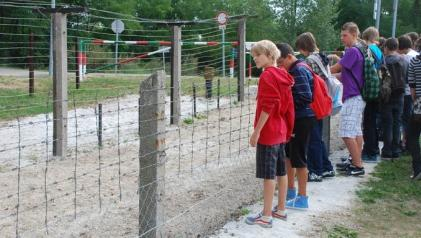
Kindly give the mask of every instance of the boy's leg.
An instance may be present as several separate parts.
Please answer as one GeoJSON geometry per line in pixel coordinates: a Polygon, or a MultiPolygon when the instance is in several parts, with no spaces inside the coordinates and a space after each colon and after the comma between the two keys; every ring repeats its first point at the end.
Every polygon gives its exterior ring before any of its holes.
{"type": "Polygon", "coordinates": [[[358,167],[362,167],[361,155],[362,149],[362,140],[363,142],[362,136],[358,136],[355,138],[342,138],[348,150],[351,155],[352,160],[352,164],[358,167]]]}
{"type": "Polygon", "coordinates": [[[285,210],[286,197],[287,191],[287,176],[278,176],[277,181],[278,179],[278,210],[285,210]]]}
{"type": "Polygon", "coordinates": [[[392,149],[393,129],[393,121],[391,101],[389,103],[382,105],[382,118],[383,138],[383,146],[381,154],[382,159],[388,159],[392,158],[392,149]]]}
{"type": "Polygon", "coordinates": [[[324,151],[325,149],[322,140],[323,121],[319,119],[315,124],[310,134],[310,138],[309,143],[307,147],[307,168],[309,173],[312,173],[321,177],[323,172],[323,161],[324,151]]]}
{"type": "Polygon", "coordinates": [[[421,129],[421,122],[415,119],[413,114],[409,120],[408,131],[408,136],[407,140],[408,148],[411,154],[413,171],[414,176],[417,176],[417,174],[421,173],[421,156],[419,140],[421,129]]]}
{"type": "Polygon", "coordinates": [[[272,215],[272,209],[273,197],[275,190],[275,184],[276,186],[275,180],[271,179],[264,179],[264,204],[263,215],[266,216],[271,217],[272,215]]]}
{"type": "Polygon", "coordinates": [[[362,167],[362,163],[361,159],[363,139],[361,127],[362,125],[362,115],[364,110],[365,104],[361,96],[357,96],[348,99],[345,101],[341,112],[341,118],[339,132],[339,136],[343,139],[352,159],[352,164],[357,167],[362,167]]]}
{"type": "Polygon", "coordinates": [[[403,97],[400,97],[394,102],[392,114],[393,116],[393,122],[392,151],[392,158],[397,158],[400,156],[401,152],[401,148],[400,144],[401,134],[402,116],[403,108],[403,97]]]}
{"type": "Polygon", "coordinates": [[[364,142],[363,149],[363,154],[365,155],[365,159],[371,160],[369,158],[379,154],[378,138],[377,131],[377,118],[378,102],[368,102],[364,110],[363,125],[363,137],[365,144],[364,142]]]}
{"type": "Polygon", "coordinates": [[[295,187],[295,170],[296,169],[292,168],[291,161],[289,158],[287,158],[285,164],[286,162],[287,172],[288,188],[290,189],[294,189],[295,187]]]}
{"type": "Polygon", "coordinates": [[[306,191],[308,176],[308,172],[307,168],[297,168],[296,170],[297,174],[298,186],[298,194],[303,196],[307,196],[306,191]]]}
{"type": "Polygon", "coordinates": [[[297,130],[295,130],[295,136],[291,142],[291,163],[292,167],[296,168],[296,172],[298,181],[298,195],[306,196],[306,187],[308,179],[307,160],[307,150],[310,138],[310,134],[316,121],[314,117],[309,117],[307,118],[301,118],[296,121],[296,126],[297,130]]]}

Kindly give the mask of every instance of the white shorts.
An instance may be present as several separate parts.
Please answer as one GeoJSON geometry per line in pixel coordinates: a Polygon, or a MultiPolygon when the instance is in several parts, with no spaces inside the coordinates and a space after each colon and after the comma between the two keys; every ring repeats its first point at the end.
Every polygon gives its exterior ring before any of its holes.
{"type": "Polygon", "coordinates": [[[362,124],[363,114],[365,106],[365,102],[361,96],[355,96],[348,99],[343,103],[343,105],[340,116],[339,137],[344,138],[355,138],[358,136],[362,136],[362,124]]]}

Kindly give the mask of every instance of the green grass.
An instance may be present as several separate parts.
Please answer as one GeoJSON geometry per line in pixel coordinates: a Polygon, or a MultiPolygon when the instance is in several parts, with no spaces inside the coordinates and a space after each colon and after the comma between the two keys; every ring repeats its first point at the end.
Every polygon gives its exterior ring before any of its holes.
{"type": "MultiPolygon", "coordinates": [[[[194,123],[194,122],[193,118],[189,117],[190,118],[186,118],[182,121],[186,124],[189,125],[194,123]]],[[[198,113],[194,118],[196,121],[196,119],[199,120],[208,118],[206,116],[206,115],[198,113]]]]}
{"type": "MultiPolygon", "coordinates": [[[[53,103],[52,88],[53,84],[51,78],[39,78],[35,79],[35,94],[31,96],[28,93],[28,84],[27,80],[10,77],[0,77],[0,120],[9,120],[14,118],[41,114],[52,111],[52,101],[53,103]]],[[[116,76],[90,76],[88,80],[81,82],[81,88],[76,91],[74,79],[68,81],[68,88],[68,105],[70,110],[73,106],[74,101],[77,107],[90,105],[94,105],[101,100],[120,97],[132,94],[138,94],[140,83],[146,76],[140,76],[136,77],[121,75],[116,76]]],[[[201,77],[186,76],[181,79],[181,95],[192,95],[192,86],[194,82],[197,86],[197,97],[201,97],[205,96],[205,80],[201,77]]],[[[221,83],[220,96],[227,96],[229,92],[234,95],[237,91],[237,78],[231,79],[221,79],[221,83]]],[[[170,91],[170,80],[167,76],[166,83],[166,90],[168,96],[170,91]]],[[[216,81],[214,79],[213,92],[213,96],[217,96],[216,81]]],[[[254,79],[250,84],[257,84],[254,79]]]]}
{"type": "Polygon", "coordinates": [[[351,217],[347,217],[346,223],[351,223],[352,227],[358,227],[353,230],[343,227],[334,227],[327,230],[328,237],[360,237],[377,237],[381,238],[388,237],[421,237],[421,181],[413,181],[408,177],[412,174],[411,157],[405,156],[400,159],[395,161],[383,161],[377,165],[369,181],[365,183],[363,187],[357,191],[358,198],[353,207],[351,217]],[[350,236],[342,234],[349,231],[356,236],[350,236]]]}
{"type": "Polygon", "coordinates": [[[411,181],[409,177],[411,173],[410,161],[410,157],[404,157],[400,160],[392,162],[383,162],[378,165],[372,175],[374,179],[371,179],[367,182],[366,187],[357,192],[358,196],[364,204],[372,204],[380,201],[389,200],[396,202],[403,202],[414,199],[419,202],[421,202],[421,183],[411,181]]]}
{"type": "Polygon", "coordinates": [[[328,233],[328,238],[356,238],[358,237],[358,233],[356,231],[346,227],[335,225],[328,233]]]}
{"type": "MultiPolygon", "coordinates": [[[[52,92],[52,80],[48,79],[40,79],[36,81],[35,94],[31,97],[27,91],[27,85],[23,84],[21,79],[17,79],[13,80],[9,78],[0,78],[0,119],[5,120],[14,118],[39,114],[53,111],[52,110],[53,97],[52,92]]],[[[76,90],[74,81],[69,80],[68,101],[69,110],[73,107],[73,100],[76,104],[76,107],[94,104],[98,101],[110,98],[114,98],[138,92],[139,85],[139,81],[130,79],[112,78],[98,77],[82,82],[81,89],[76,90]]]]}

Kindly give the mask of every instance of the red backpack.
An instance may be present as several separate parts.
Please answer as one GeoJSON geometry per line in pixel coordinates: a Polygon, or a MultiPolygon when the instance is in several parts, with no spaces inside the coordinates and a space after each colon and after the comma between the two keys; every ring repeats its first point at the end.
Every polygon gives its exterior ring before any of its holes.
{"type": "Polygon", "coordinates": [[[313,79],[313,101],[310,105],[310,106],[313,111],[315,115],[316,119],[320,120],[332,114],[332,100],[328,92],[328,89],[326,84],[324,80],[318,75],[306,64],[299,64],[304,66],[312,73],[313,79]]]}

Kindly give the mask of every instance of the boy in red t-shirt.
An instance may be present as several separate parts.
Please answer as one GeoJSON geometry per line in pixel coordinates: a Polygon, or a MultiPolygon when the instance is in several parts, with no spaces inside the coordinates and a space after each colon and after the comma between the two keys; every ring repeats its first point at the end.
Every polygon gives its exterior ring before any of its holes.
{"type": "Polygon", "coordinates": [[[284,157],[285,158],[284,144],[290,139],[293,127],[294,119],[294,109],[292,93],[291,89],[294,83],[293,78],[285,70],[276,67],[277,58],[281,55],[274,42],[263,40],[258,42],[252,47],[251,52],[254,60],[258,68],[263,68],[263,72],[260,77],[258,87],[256,113],[254,125],[254,131],[250,138],[250,146],[256,147],[256,177],[263,179],[264,205],[263,211],[256,215],[250,216],[246,218],[246,223],[252,225],[256,224],[266,228],[272,227],[272,217],[284,220],[288,217],[285,210],[285,203],[287,187],[287,181],[284,157]],[[278,205],[272,208],[273,196],[275,191],[276,181],[277,176],[278,184],[278,205]]]}

